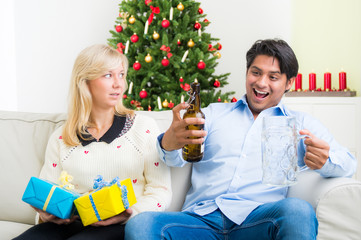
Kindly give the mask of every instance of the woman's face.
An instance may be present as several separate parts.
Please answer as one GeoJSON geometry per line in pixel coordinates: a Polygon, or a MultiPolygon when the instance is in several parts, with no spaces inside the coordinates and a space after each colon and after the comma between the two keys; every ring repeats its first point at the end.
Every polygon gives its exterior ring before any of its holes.
{"type": "Polygon", "coordinates": [[[117,104],[121,98],[125,88],[125,72],[122,65],[116,69],[111,70],[102,76],[96,79],[87,82],[89,90],[92,96],[93,108],[98,109],[113,109],[117,104]]]}

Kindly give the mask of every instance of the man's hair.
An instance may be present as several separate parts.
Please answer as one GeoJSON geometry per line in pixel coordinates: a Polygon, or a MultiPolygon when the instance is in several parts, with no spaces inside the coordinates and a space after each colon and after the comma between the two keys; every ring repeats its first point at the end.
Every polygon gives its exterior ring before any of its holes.
{"type": "Polygon", "coordinates": [[[253,45],[248,51],[246,55],[247,67],[247,72],[254,60],[258,55],[265,55],[276,58],[279,62],[280,68],[281,73],[285,73],[288,81],[291,77],[296,77],[298,73],[298,68],[299,68],[297,59],[294,52],[291,48],[284,40],[278,39],[268,39],[264,40],[260,40],[256,41],[253,45]]]}

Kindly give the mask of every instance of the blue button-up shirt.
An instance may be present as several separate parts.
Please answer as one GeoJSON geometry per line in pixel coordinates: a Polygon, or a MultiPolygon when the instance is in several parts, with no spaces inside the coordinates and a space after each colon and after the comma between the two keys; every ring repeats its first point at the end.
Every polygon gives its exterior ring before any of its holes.
{"type": "MultiPolygon", "coordinates": [[[[200,162],[194,163],[192,168],[191,187],[187,194],[182,210],[190,212],[203,216],[219,208],[228,218],[237,224],[241,224],[253,209],[264,203],[277,201],[286,198],[288,187],[273,187],[262,184],[262,165],[261,142],[262,119],[266,116],[296,116],[297,130],[307,129],[316,136],[326,141],[330,146],[329,157],[325,165],[318,171],[323,177],[352,176],[356,168],[356,160],[348,150],[337,143],[335,139],[321,123],[306,113],[289,110],[281,102],[276,106],[262,111],[255,120],[244,97],[235,103],[217,103],[211,104],[206,108],[202,109],[206,117],[205,128],[206,132],[204,157],[200,162]]],[[[161,158],[168,166],[176,166],[180,167],[187,163],[182,158],[181,150],[167,151],[161,148],[160,141],[164,135],[160,135],[157,147],[161,158]]],[[[304,165],[305,146],[302,139],[298,147],[298,157],[299,165],[304,165]]]]}

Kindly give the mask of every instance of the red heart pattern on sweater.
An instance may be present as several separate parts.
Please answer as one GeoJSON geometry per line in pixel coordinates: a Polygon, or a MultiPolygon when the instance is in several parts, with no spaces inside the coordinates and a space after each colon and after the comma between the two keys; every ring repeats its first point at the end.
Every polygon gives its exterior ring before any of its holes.
{"type": "Polygon", "coordinates": [[[156,205],[159,207],[161,207],[161,204],[159,203],[156,205]]]}
{"type": "Polygon", "coordinates": [[[88,154],[90,152],[88,151],[84,151],[85,154],[88,154]]]}
{"type": "Polygon", "coordinates": [[[62,136],[59,136],[59,139],[62,139],[62,136]]]}
{"type": "Polygon", "coordinates": [[[146,133],[150,133],[150,130],[147,130],[146,133]]]}
{"type": "Polygon", "coordinates": [[[52,164],[54,168],[58,165],[55,163],[52,164]]]}
{"type": "Polygon", "coordinates": [[[159,162],[155,162],[157,163],[154,163],[157,168],[159,166],[159,162]]]}
{"type": "Polygon", "coordinates": [[[118,148],[118,149],[122,146],[120,145],[116,147],[118,148]]]}
{"type": "Polygon", "coordinates": [[[137,179],[133,179],[133,180],[134,185],[137,181],[137,179]]]}

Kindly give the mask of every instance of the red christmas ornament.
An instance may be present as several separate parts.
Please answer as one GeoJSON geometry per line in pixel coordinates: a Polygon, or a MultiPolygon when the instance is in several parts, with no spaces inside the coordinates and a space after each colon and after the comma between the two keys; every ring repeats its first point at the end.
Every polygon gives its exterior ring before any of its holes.
{"type": "Polygon", "coordinates": [[[206,66],[206,65],[201,59],[197,65],[197,67],[201,70],[203,70],[206,66]]]}
{"type": "Polygon", "coordinates": [[[209,44],[208,46],[208,50],[212,49],[213,48],[212,44],[209,44]]]}
{"type": "Polygon", "coordinates": [[[161,24],[163,28],[168,28],[170,26],[170,22],[166,19],[164,18],[161,24]]]}
{"type": "Polygon", "coordinates": [[[197,30],[201,28],[201,24],[197,21],[194,26],[195,29],[197,30]]]}
{"type": "Polygon", "coordinates": [[[222,48],[222,46],[219,42],[218,44],[218,48],[216,49],[221,50],[222,48]]]}
{"type": "Polygon", "coordinates": [[[161,64],[165,67],[167,67],[169,64],[169,60],[166,58],[164,58],[161,62],[161,64]]]}
{"type": "Polygon", "coordinates": [[[127,95],[125,94],[123,94],[123,99],[126,99],[127,97],[127,95]]]}
{"type": "Polygon", "coordinates": [[[231,100],[231,102],[237,102],[237,100],[234,96],[231,100]]]}
{"type": "Polygon", "coordinates": [[[133,101],[132,99],[130,103],[133,105],[135,103],[134,99],[133,101]]]}
{"type": "Polygon", "coordinates": [[[186,91],[189,91],[191,87],[190,86],[188,83],[185,83],[183,88],[185,92],[186,91]]]}
{"type": "Polygon", "coordinates": [[[121,25],[117,25],[115,28],[116,31],[118,32],[122,32],[123,29],[121,25]]]}
{"type": "Polygon", "coordinates": [[[184,81],[183,77],[180,77],[179,81],[182,82],[184,81]]]}
{"type": "Polygon", "coordinates": [[[168,104],[169,109],[170,108],[173,108],[174,106],[174,104],[171,100],[168,104]]]}
{"type": "Polygon", "coordinates": [[[132,35],[130,40],[134,43],[138,42],[139,38],[135,32],[134,35],[132,35]]]}
{"type": "Polygon", "coordinates": [[[219,102],[221,102],[221,98],[219,96],[217,100],[219,102]]]}
{"type": "Polygon", "coordinates": [[[133,65],[134,70],[138,71],[139,70],[141,69],[141,65],[137,60],[133,65]]]}
{"type": "Polygon", "coordinates": [[[199,8],[198,11],[199,14],[203,14],[203,9],[201,8],[199,8]]]}
{"type": "Polygon", "coordinates": [[[179,38],[177,41],[178,46],[181,45],[181,42],[179,38]]]}
{"type": "Polygon", "coordinates": [[[142,91],[140,91],[139,95],[141,99],[142,99],[146,98],[148,94],[145,90],[146,89],[142,89],[142,91]]]}
{"type": "Polygon", "coordinates": [[[213,85],[216,89],[217,88],[220,87],[220,83],[219,80],[216,79],[213,85]]]}
{"type": "Polygon", "coordinates": [[[204,19],[203,23],[204,22],[205,23],[209,23],[209,20],[208,19],[204,19]]]}

